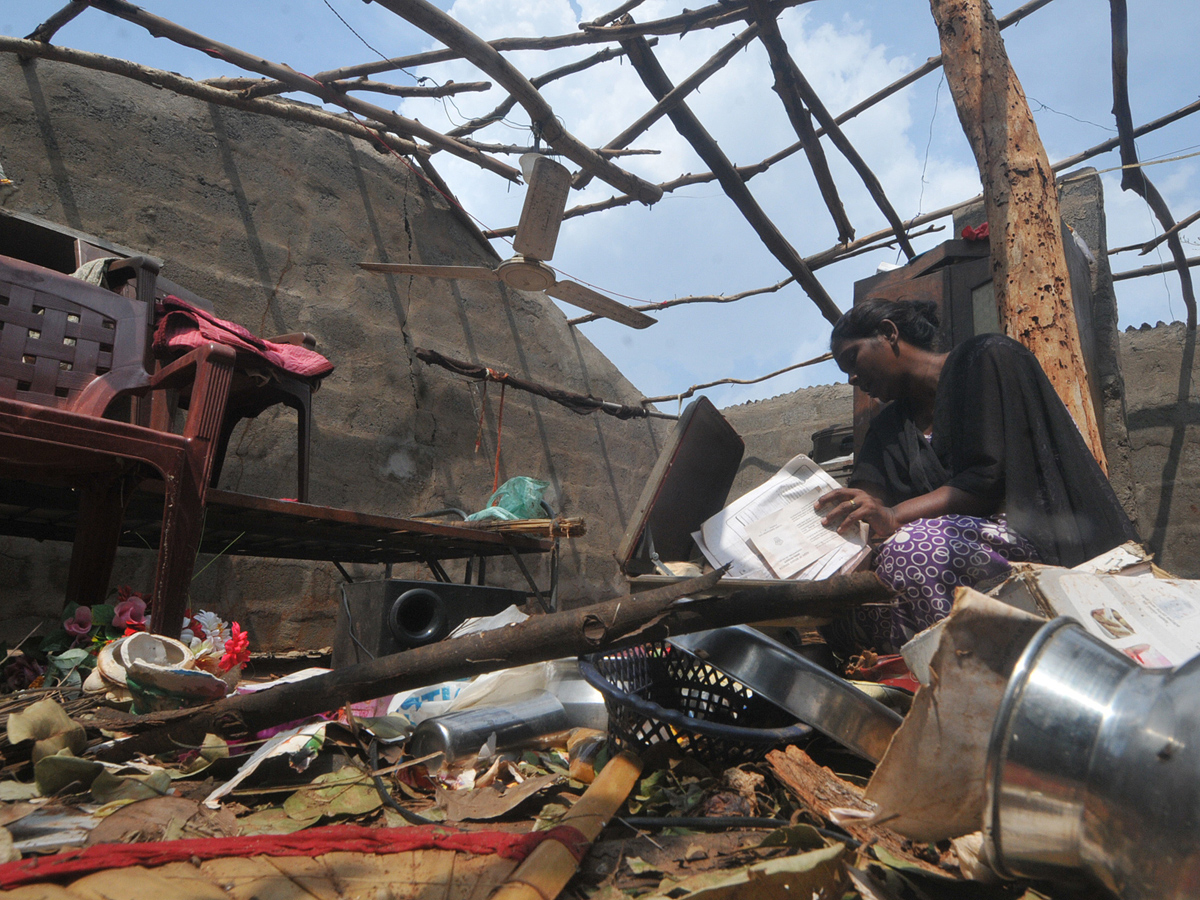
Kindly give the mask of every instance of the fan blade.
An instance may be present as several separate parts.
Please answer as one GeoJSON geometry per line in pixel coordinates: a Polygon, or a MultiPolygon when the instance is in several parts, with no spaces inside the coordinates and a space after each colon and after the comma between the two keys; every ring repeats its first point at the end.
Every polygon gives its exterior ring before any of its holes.
{"type": "Polygon", "coordinates": [[[360,262],[360,268],[370,271],[397,274],[417,275],[426,277],[484,281],[499,280],[495,271],[484,267],[417,265],[389,263],[360,262]]]}
{"type": "Polygon", "coordinates": [[[571,177],[569,170],[549,157],[538,155],[533,163],[528,180],[528,188],[513,242],[514,251],[523,256],[544,261],[552,258],[569,193],[571,177]]]}
{"type": "Polygon", "coordinates": [[[559,281],[545,290],[545,293],[569,303],[633,328],[642,329],[654,324],[657,320],[595,291],[570,281],[559,281]]]}

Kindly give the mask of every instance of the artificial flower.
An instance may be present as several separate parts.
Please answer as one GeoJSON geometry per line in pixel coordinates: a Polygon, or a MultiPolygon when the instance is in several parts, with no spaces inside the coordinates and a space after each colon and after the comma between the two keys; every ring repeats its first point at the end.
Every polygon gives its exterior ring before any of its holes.
{"type": "Polygon", "coordinates": [[[43,666],[34,659],[18,651],[12,658],[11,662],[4,668],[5,686],[10,690],[15,691],[28,687],[44,674],[45,670],[43,666]]]}
{"type": "Polygon", "coordinates": [[[242,630],[238,622],[233,622],[231,628],[231,633],[224,646],[224,653],[219,664],[220,669],[227,672],[235,667],[245,665],[250,659],[248,634],[242,630]]]}
{"type": "Polygon", "coordinates": [[[114,628],[132,627],[136,630],[145,630],[145,621],[146,601],[139,595],[131,593],[114,607],[114,615],[112,624],[114,628]]]}
{"type": "Polygon", "coordinates": [[[79,606],[76,609],[72,618],[67,619],[63,624],[64,629],[69,633],[77,637],[82,637],[89,634],[93,625],[92,616],[92,612],[89,606],[79,606]]]}

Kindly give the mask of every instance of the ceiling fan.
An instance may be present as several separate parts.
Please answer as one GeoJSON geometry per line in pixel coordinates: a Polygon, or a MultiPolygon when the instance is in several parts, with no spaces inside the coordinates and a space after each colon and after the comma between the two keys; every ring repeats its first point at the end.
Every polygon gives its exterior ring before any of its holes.
{"type": "Polygon", "coordinates": [[[601,316],[638,329],[654,324],[656,320],[598,292],[571,281],[558,280],[554,269],[544,262],[552,258],[560,227],[565,211],[571,178],[568,169],[547,156],[531,153],[522,157],[521,161],[528,187],[513,242],[514,256],[499,263],[494,269],[480,266],[447,266],[362,262],[359,267],[370,271],[440,278],[497,281],[522,291],[540,291],[601,316]]]}

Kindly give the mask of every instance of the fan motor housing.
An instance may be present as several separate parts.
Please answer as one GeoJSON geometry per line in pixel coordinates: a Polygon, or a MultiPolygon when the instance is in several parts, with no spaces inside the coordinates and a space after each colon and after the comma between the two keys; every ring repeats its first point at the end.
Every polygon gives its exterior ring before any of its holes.
{"type": "Polygon", "coordinates": [[[503,283],[512,288],[525,291],[542,291],[556,283],[555,271],[540,261],[518,256],[500,263],[496,271],[503,283]]]}

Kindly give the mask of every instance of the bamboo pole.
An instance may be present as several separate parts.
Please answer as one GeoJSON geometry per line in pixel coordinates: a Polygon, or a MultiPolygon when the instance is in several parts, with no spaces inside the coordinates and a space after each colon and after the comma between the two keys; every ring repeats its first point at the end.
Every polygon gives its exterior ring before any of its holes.
{"type": "MultiPolygon", "coordinates": [[[[834,323],[842,313],[803,260],[761,208],[732,164],[702,124],[683,102],[667,113],[677,130],[717,175],[723,190],[746,219],[767,248],[804,289],[825,317],[834,323]]],[[[651,93],[658,99],[665,97],[673,86],[643,37],[623,42],[633,66],[651,93]]]]}
{"type": "Polygon", "coordinates": [[[261,730],[359,702],[450,679],[469,677],[510,667],[627,646],[718,627],[800,616],[826,618],[867,602],[884,602],[891,594],[871,572],[812,582],[782,581],[767,587],[734,588],[729,595],[678,603],[681,598],[702,596],[712,590],[720,575],[719,570],[702,577],[578,609],[535,616],[511,626],[427,645],[249,695],[236,695],[161,722],[99,754],[108,759],[127,759],[139,753],[155,753],[184,746],[198,746],[207,734],[243,740],[261,730]]]}
{"type": "MultiPolygon", "coordinates": [[[[905,235],[900,217],[888,199],[881,183],[833,118],[792,57],[779,29],[776,18],[769,13],[765,0],[751,0],[751,5],[762,28],[760,40],[766,48],[777,77],[776,87],[786,107],[807,108],[820,124],[832,142],[857,172],[868,192],[888,222],[895,228],[903,251],[909,260],[917,254],[905,235]]],[[[806,126],[803,132],[798,131],[802,139],[811,132],[814,143],[817,139],[808,116],[803,116],[806,126]]],[[[845,240],[853,240],[853,232],[845,240]]]]}
{"type": "Polygon", "coordinates": [[[1107,469],[1105,453],[1073,307],[1054,175],[1020,83],[1007,56],[996,20],[986,0],[929,0],[939,33],[947,82],[980,172],[991,238],[991,264],[997,308],[1006,333],[1026,346],[1037,358],[1101,467],[1107,469]]]}
{"type": "MultiPolygon", "coordinates": [[[[758,25],[751,25],[723,47],[687,78],[682,81],[645,113],[613,139],[604,145],[604,149],[614,149],[626,147],[709,78],[727,64],[735,55],[752,41],[758,32],[758,25]]],[[[572,187],[582,190],[591,180],[589,173],[581,172],[574,177],[572,187]]]]}
{"type": "MultiPolygon", "coordinates": [[[[572,830],[589,845],[595,841],[610,819],[622,806],[635,786],[642,771],[640,758],[624,750],[610,760],[580,798],[558,822],[555,827],[572,830]]],[[[553,835],[538,845],[511,875],[491,895],[489,900],[554,900],[579,869],[580,854],[587,848],[568,845],[553,835]]]]}
{"type": "Polygon", "coordinates": [[[331,104],[368,117],[399,133],[420,138],[440,148],[515,182],[520,180],[519,170],[484,155],[420,123],[356,98],[350,97],[284,65],[277,64],[213,40],[153,14],[125,0],[90,0],[93,6],[117,17],[141,26],[156,37],[165,37],[175,43],[195,49],[245,69],[273,77],[288,85],[288,89],[312,94],[331,104]]]}
{"type": "Polygon", "coordinates": [[[333,114],[309,105],[274,99],[250,99],[236,93],[189,79],[171,72],[147,67],[129,61],[38,42],[0,36],[0,52],[47,59],[114,74],[213,104],[317,126],[363,140],[380,140],[401,154],[419,157],[428,155],[429,149],[389,132],[372,129],[354,119],[333,114]]]}
{"type": "Polygon", "coordinates": [[[1181,284],[1181,292],[1187,311],[1187,328],[1193,331],[1197,328],[1197,304],[1186,255],[1175,227],[1176,223],[1165,200],[1138,163],[1128,91],[1127,66],[1128,49],[1127,30],[1127,12],[1125,0],[1110,0],[1112,37],[1112,50],[1113,112],[1118,128],[1121,161],[1123,166],[1121,186],[1123,190],[1135,192],[1144,199],[1165,230],[1164,238],[1173,258],[1181,284]]]}
{"type": "Polygon", "coordinates": [[[662,197],[662,191],[657,186],[628,172],[591,150],[562,126],[550,106],[527,78],[492,47],[427,0],[377,0],[381,5],[447,45],[461,52],[466,59],[490,76],[516,98],[529,115],[536,134],[565,156],[619,190],[632,194],[644,203],[652,204],[662,197]]]}

